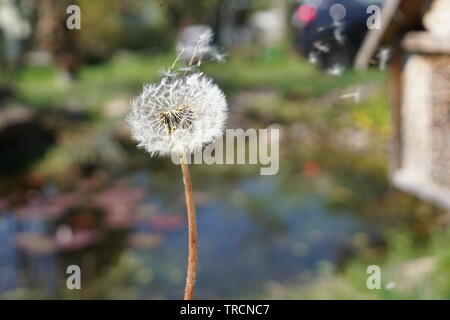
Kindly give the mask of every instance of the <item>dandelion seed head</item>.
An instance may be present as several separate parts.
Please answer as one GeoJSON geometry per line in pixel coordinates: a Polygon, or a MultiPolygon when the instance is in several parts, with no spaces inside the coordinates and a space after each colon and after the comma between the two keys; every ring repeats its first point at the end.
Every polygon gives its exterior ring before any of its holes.
{"type": "Polygon", "coordinates": [[[126,120],[131,124],[133,139],[138,142],[138,147],[143,148],[152,155],[167,155],[173,153],[181,154],[186,152],[191,153],[199,149],[204,145],[211,142],[222,133],[227,114],[227,104],[224,94],[216,84],[201,73],[196,73],[180,78],[164,78],[159,82],[145,85],[141,94],[131,100],[131,110],[126,120]]]}

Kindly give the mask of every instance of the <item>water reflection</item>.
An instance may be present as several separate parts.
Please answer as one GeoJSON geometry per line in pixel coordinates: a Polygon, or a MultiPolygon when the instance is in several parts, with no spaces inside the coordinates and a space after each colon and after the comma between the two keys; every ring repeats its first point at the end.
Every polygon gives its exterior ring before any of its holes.
{"type": "MultiPolygon", "coordinates": [[[[38,298],[179,298],[184,286],[187,240],[181,182],[175,172],[168,174],[161,183],[160,171],[141,170],[112,181],[96,177],[87,180],[77,193],[64,193],[49,187],[43,190],[53,190],[35,196],[29,203],[13,211],[4,209],[0,219],[0,238],[3,244],[0,253],[0,293],[5,297],[38,298]],[[69,264],[78,264],[82,270],[82,292],[71,292],[65,288],[66,269],[69,264]]],[[[194,178],[198,184],[198,222],[200,246],[200,266],[198,282],[198,298],[236,298],[256,295],[273,281],[284,282],[297,281],[302,275],[315,271],[325,260],[335,265],[350,252],[354,235],[363,232],[372,232],[374,227],[369,228],[356,216],[341,209],[330,209],[323,198],[308,189],[302,180],[288,175],[261,177],[252,173],[229,176],[210,188],[211,180],[203,179],[200,170],[194,170],[194,178]]]]}

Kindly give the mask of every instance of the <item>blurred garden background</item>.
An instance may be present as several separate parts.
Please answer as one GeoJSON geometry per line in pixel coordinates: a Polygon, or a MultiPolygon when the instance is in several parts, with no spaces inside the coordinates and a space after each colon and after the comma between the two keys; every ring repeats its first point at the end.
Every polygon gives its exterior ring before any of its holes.
{"type": "Polygon", "coordinates": [[[191,170],[197,202],[200,260],[196,297],[206,299],[363,299],[450,298],[449,213],[391,187],[388,178],[391,128],[386,72],[376,68],[360,74],[350,70],[337,77],[317,69],[295,51],[291,19],[299,1],[243,0],[95,0],[0,0],[0,299],[181,299],[187,259],[186,214],[180,168],[167,159],[152,158],[131,141],[129,126],[124,120],[129,109],[129,100],[141,90],[143,84],[158,79],[158,71],[172,64],[180,31],[192,24],[207,24],[215,31],[216,45],[227,54],[226,62],[206,64],[202,69],[224,89],[230,108],[227,128],[280,128],[281,136],[279,174],[260,177],[258,165],[193,165],[191,170]],[[72,3],[81,7],[81,30],[65,29],[66,9],[72,3]],[[74,263],[82,269],[82,290],[68,290],[66,268],[74,263]],[[379,265],[382,271],[382,289],[370,291],[366,285],[368,265],[379,265]],[[359,99],[341,97],[359,91],[359,99]]]}

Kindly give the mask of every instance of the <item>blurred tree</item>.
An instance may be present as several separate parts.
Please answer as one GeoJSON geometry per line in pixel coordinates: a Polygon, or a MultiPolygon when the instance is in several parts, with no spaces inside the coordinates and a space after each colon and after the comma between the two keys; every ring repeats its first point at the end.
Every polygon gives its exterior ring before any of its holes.
{"type": "Polygon", "coordinates": [[[118,0],[98,0],[94,1],[90,0],[78,0],[82,13],[82,27],[80,31],[74,31],[77,50],[77,54],[83,58],[83,60],[90,62],[96,62],[108,57],[119,47],[122,38],[127,37],[126,32],[123,27],[123,22],[121,14],[122,5],[120,4],[124,1],[118,0]]]}
{"type": "Polygon", "coordinates": [[[169,23],[167,17],[167,13],[160,5],[160,0],[154,0],[142,1],[140,0],[120,0],[120,10],[122,14],[123,26],[126,31],[126,35],[122,39],[121,43],[125,48],[129,48],[134,50],[149,49],[156,51],[165,51],[173,48],[173,44],[176,36],[176,27],[169,23]]]}
{"type": "Polygon", "coordinates": [[[38,49],[50,53],[53,57],[58,65],[65,71],[69,78],[73,78],[75,75],[80,63],[78,58],[74,51],[73,38],[71,34],[72,31],[67,29],[65,23],[65,13],[66,9],[69,4],[67,0],[56,1],[52,0],[37,0],[37,19],[35,41],[36,39],[38,49]]]}
{"type": "Polygon", "coordinates": [[[214,24],[220,7],[225,0],[192,0],[188,1],[172,0],[159,0],[161,8],[165,9],[170,23],[177,28],[183,27],[188,24],[207,24],[211,25],[214,24]]]}

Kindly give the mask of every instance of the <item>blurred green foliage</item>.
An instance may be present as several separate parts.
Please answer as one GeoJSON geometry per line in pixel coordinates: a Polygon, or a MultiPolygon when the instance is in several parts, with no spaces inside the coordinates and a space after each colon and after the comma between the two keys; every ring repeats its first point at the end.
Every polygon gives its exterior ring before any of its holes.
{"type": "Polygon", "coordinates": [[[168,18],[171,24],[177,27],[183,24],[190,23],[213,23],[216,18],[217,18],[219,6],[226,1],[220,0],[193,0],[189,1],[169,0],[158,0],[160,4],[160,7],[166,11],[168,18]]]}
{"type": "Polygon", "coordinates": [[[118,1],[102,0],[93,1],[85,0],[77,0],[82,12],[82,29],[78,32],[74,32],[76,39],[77,52],[76,53],[77,57],[83,57],[89,60],[97,60],[103,57],[107,57],[116,49],[121,45],[120,41],[123,37],[124,28],[118,1]]]}
{"type": "Polygon", "coordinates": [[[299,285],[279,285],[276,290],[269,288],[259,298],[284,299],[378,299],[386,300],[417,299],[446,300],[450,299],[450,255],[447,244],[450,240],[450,231],[446,229],[436,229],[430,239],[425,242],[419,242],[411,236],[408,232],[391,230],[387,235],[387,251],[382,255],[366,250],[366,254],[353,259],[342,272],[328,263],[319,273],[306,281],[299,280],[299,285]],[[381,289],[368,289],[366,282],[370,274],[366,272],[369,265],[376,265],[380,267],[381,273],[381,289]]]}

